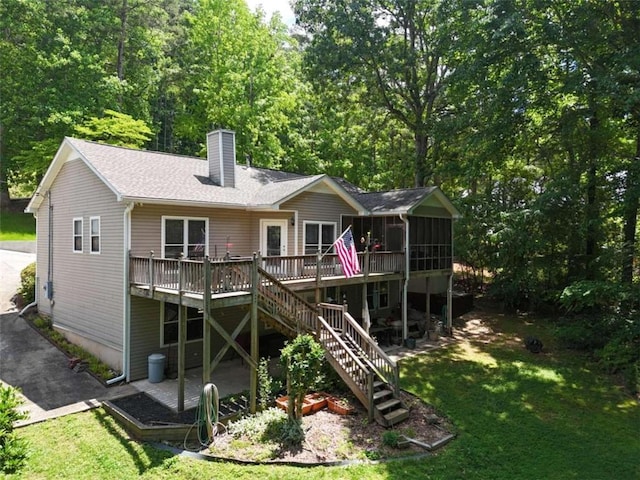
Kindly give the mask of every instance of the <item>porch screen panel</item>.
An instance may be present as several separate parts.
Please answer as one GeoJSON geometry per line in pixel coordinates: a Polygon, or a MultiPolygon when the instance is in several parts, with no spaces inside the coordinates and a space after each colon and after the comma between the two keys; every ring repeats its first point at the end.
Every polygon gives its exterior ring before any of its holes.
{"type": "Polygon", "coordinates": [[[451,226],[451,219],[447,218],[417,217],[410,217],[410,265],[412,271],[429,270],[448,269],[452,267],[452,249],[451,226]]]}

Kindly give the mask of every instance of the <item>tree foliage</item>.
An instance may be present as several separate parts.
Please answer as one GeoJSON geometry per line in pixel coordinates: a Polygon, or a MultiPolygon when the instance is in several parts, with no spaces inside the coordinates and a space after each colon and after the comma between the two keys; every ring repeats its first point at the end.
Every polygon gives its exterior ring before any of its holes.
{"type": "MultiPolygon", "coordinates": [[[[187,154],[203,154],[205,133],[219,126],[236,130],[239,159],[261,166],[309,174],[324,173],[344,178],[366,189],[387,189],[427,184],[440,185],[465,215],[456,227],[456,256],[481,276],[488,273],[493,282],[489,292],[509,306],[526,309],[561,305],[562,292],[579,291],[585,285],[603,285],[604,305],[618,304],[612,291],[632,289],[638,282],[638,211],[640,199],[640,11],[634,1],[563,0],[295,0],[296,26],[288,30],[277,15],[268,21],[261,11],[252,12],[243,0],[79,0],[56,2],[41,0],[5,0],[0,3],[0,101],[0,191],[3,205],[10,185],[14,193],[29,194],[41,178],[64,136],[75,135],[143,148],[187,154]]],[[[619,308],[625,317],[638,308],[633,298],[626,298],[619,308]]]]}
{"type": "Polygon", "coordinates": [[[281,351],[281,361],[286,371],[287,381],[287,393],[289,397],[289,405],[288,412],[290,419],[302,419],[302,409],[304,397],[309,391],[312,386],[319,381],[319,377],[324,359],[324,351],[321,345],[315,341],[311,335],[306,334],[299,335],[294,339],[288,342],[281,351]]]}

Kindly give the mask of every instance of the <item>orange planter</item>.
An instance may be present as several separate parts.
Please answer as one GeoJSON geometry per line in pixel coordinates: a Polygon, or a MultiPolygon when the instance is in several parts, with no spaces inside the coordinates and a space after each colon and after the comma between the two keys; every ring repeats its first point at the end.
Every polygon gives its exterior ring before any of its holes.
{"type": "Polygon", "coordinates": [[[348,415],[354,413],[355,409],[353,405],[346,401],[338,397],[332,396],[327,398],[327,405],[330,411],[342,415],[348,415]]]}
{"type": "MultiPolygon", "coordinates": [[[[307,394],[304,398],[302,408],[302,414],[307,415],[315,412],[327,406],[327,398],[325,395],[318,393],[307,394]]],[[[276,405],[280,408],[287,412],[288,408],[288,396],[283,396],[276,399],[276,405]]]]}

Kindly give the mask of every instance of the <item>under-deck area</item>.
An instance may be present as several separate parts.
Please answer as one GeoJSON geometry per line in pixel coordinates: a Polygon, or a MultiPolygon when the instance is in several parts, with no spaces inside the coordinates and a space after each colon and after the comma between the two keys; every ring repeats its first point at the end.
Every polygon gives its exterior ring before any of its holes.
{"type": "MultiPolygon", "coordinates": [[[[221,362],[211,374],[210,382],[216,385],[220,398],[245,393],[250,389],[250,367],[240,358],[235,358],[231,360],[221,362]]],[[[160,383],[151,383],[146,379],[132,382],[133,386],[140,391],[145,393],[160,403],[174,410],[178,409],[178,396],[179,386],[178,379],[165,378],[160,383]]],[[[431,351],[454,340],[449,337],[444,337],[434,341],[424,338],[417,339],[415,347],[411,349],[400,345],[394,345],[383,348],[389,356],[396,362],[406,357],[431,351]]],[[[197,406],[203,388],[202,375],[202,368],[186,369],[184,389],[184,410],[188,410],[197,406]]],[[[270,374],[277,377],[280,373],[279,358],[272,358],[270,365],[270,374]]]]}

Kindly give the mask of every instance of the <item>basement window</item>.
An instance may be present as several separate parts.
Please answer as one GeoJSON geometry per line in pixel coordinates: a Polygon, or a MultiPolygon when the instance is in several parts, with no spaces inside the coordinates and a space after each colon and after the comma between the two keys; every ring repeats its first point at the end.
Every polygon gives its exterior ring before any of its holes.
{"type": "MultiPolygon", "coordinates": [[[[163,302],[162,313],[161,346],[177,345],[178,341],[179,317],[179,306],[175,304],[163,302]]],[[[203,312],[196,308],[186,307],[187,319],[187,334],[186,338],[187,342],[200,341],[203,337],[203,312]]]]}

